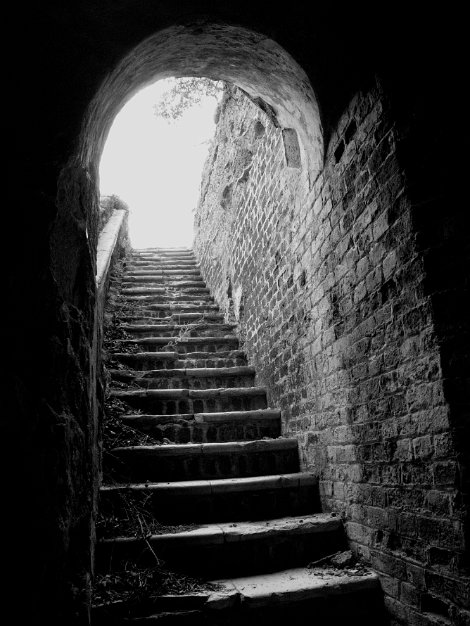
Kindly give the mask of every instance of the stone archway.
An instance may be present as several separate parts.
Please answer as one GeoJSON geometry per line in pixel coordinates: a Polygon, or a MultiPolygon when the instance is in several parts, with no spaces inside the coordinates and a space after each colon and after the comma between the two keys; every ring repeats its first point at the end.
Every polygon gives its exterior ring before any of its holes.
{"type": "MultiPolygon", "coordinates": [[[[337,223],[361,226],[378,239],[374,250],[383,251],[387,278],[381,279],[379,261],[375,258],[369,279],[378,280],[367,299],[358,286],[356,296],[372,314],[376,297],[393,304],[398,296],[414,295],[414,274],[405,265],[418,240],[417,261],[425,259],[426,275],[418,285],[433,302],[423,301],[422,318],[412,309],[399,327],[417,341],[406,344],[406,356],[374,336],[374,358],[383,347],[390,361],[396,357],[398,369],[409,363],[415,373],[413,350],[442,355],[448,386],[444,390],[456,427],[465,426],[466,413],[459,396],[465,382],[459,373],[468,361],[463,331],[466,312],[463,297],[468,282],[465,213],[453,196],[459,185],[449,185],[452,160],[435,156],[451,154],[453,132],[444,124],[434,133],[436,110],[443,119],[453,119],[453,49],[439,46],[444,28],[440,12],[438,28],[402,19],[400,12],[366,21],[358,10],[349,15],[332,8],[294,3],[282,12],[259,10],[255,3],[143,2],[99,3],[83,0],[59,10],[55,2],[30,12],[19,6],[16,30],[21,26],[21,55],[12,56],[16,81],[13,127],[17,149],[11,160],[15,210],[5,211],[13,224],[4,232],[21,234],[9,271],[11,332],[9,401],[8,440],[16,443],[11,471],[19,485],[28,485],[28,496],[15,511],[21,530],[15,547],[17,563],[29,562],[13,580],[21,582],[21,608],[34,624],[44,615],[50,623],[83,623],[90,568],[91,491],[93,462],[89,451],[93,433],[95,390],[86,387],[92,376],[94,253],[96,247],[97,165],[107,130],[120,106],[144,84],[165,76],[164,67],[156,67],[154,44],[162,34],[160,59],[192,50],[195,74],[225,77],[215,61],[227,58],[222,34],[233,27],[196,25],[194,18],[245,24],[252,39],[249,46],[238,46],[234,29],[234,62],[242,57],[257,64],[257,78],[236,74],[236,68],[226,66],[227,78],[274,108],[282,126],[296,129],[303,146],[321,145],[307,142],[301,128],[321,129],[317,103],[306,96],[310,108],[283,111],[287,103],[296,100],[278,92],[283,80],[269,86],[262,51],[283,67],[282,53],[269,36],[280,42],[302,64],[321,99],[323,126],[332,146],[326,157],[325,187],[315,185],[305,214],[321,216],[335,231],[314,243],[322,253],[318,264],[324,272],[341,261],[333,236],[343,234],[337,223]],[[369,77],[379,74],[392,107],[370,88],[369,77]],[[185,31],[192,45],[170,48],[170,32],[183,44],[185,31]],[[208,55],[206,64],[196,65],[199,42],[208,55]],[[436,332],[427,323],[436,310],[442,321],[436,332]],[[440,336],[446,338],[445,350],[432,341],[440,336]],[[452,290],[443,290],[448,276],[452,276],[452,290]],[[213,47],[204,41],[211,27],[213,47]],[[358,193],[368,200],[356,207],[358,193]],[[399,143],[388,140],[395,128],[399,143]],[[41,537],[40,541],[24,542],[27,536],[41,537]],[[351,138],[354,118],[359,134],[351,138]],[[396,184],[406,174],[406,187],[396,184]],[[170,26],[178,22],[194,26],[170,26]]],[[[432,395],[415,384],[409,389],[389,385],[390,400],[399,411],[404,391],[418,410],[419,400],[429,399],[430,407],[405,423],[429,429],[413,448],[422,458],[422,475],[399,472],[410,452],[402,435],[386,476],[403,520],[400,534],[406,547],[410,518],[433,540],[432,554],[443,576],[426,563],[420,565],[431,595],[444,596],[443,607],[458,594],[456,575],[439,559],[461,553],[462,523],[458,511],[443,512],[442,504],[452,497],[460,462],[439,389],[444,373],[436,372],[432,395]],[[417,518],[417,499],[399,501],[412,477],[423,494],[428,475],[439,480],[427,513],[417,518]],[[432,436],[440,458],[426,445],[432,436]]],[[[342,438],[344,420],[357,420],[365,450],[394,455],[395,448],[382,446],[381,436],[369,443],[377,431],[361,421],[361,413],[349,410],[330,415],[337,420],[330,459],[314,456],[322,448],[317,426],[294,415],[315,460],[332,468],[327,497],[351,508],[351,537],[367,551],[376,534],[385,538],[375,549],[374,563],[381,563],[389,582],[390,607],[396,615],[414,614],[393,595],[405,582],[409,600],[417,590],[405,576],[416,570],[412,557],[391,558],[385,541],[396,527],[392,504],[374,500],[369,523],[359,503],[382,493],[378,485],[369,490],[368,481],[382,461],[371,454],[359,466],[346,458],[354,442],[342,438]],[[351,490],[342,489],[347,476],[351,490]],[[368,470],[361,484],[361,468],[368,470]]],[[[346,279],[338,275],[334,292],[324,296],[318,306],[325,323],[323,335],[311,337],[313,349],[331,341],[348,348],[331,355],[332,376],[340,380],[350,371],[358,378],[348,399],[371,403],[369,380],[362,378],[359,349],[368,339],[349,349],[347,332],[369,332],[367,323],[332,325],[346,300],[340,300],[346,279]]],[[[285,289],[306,287],[314,261],[308,253],[302,262],[289,258],[285,289]]],[[[324,380],[322,362],[315,360],[305,387],[313,390],[312,379],[324,380]]],[[[308,223],[309,236],[318,234],[317,217],[308,223]]],[[[311,88],[298,77],[298,94],[311,88]]],[[[360,271],[365,270],[366,250],[361,250],[360,271]]],[[[387,415],[378,415],[373,424],[380,428],[387,415]]],[[[362,247],[367,237],[351,239],[362,247]]]]}
{"type": "Polygon", "coordinates": [[[242,27],[219,24],[204,23],[185,26],[179,25],[170,27],[156,33],[142,42],[122,59],[104,81],[90,106],[81,136],[80,159],[88,169],[94,169],[98,161],[113,119],[122,106],[140,89],[160,79],[172,76],[200,76],[227,81],[238,86],[262,106],[267,106],[281,127],[295,130],[300,140],[302,163],[310,181],[314,181],[323,165],[323,136],[318,103],[308,77],[300,66],[284,49],[271,39],[242,27]]]}

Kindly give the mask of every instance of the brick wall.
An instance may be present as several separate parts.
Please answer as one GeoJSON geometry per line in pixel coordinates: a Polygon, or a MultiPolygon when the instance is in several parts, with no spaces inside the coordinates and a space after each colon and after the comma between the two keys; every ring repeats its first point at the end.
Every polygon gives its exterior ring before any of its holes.
{"type": "Polygon", "coordinates": [[[271,115],[231,87],[223,98],[215,140],[207,162],[195,221],[196,233],[195,248],[206,281],[228,318],[237,319],[250,361],[256,366],[260,383],[268,387],[270,404],[282,408],[284,433],[298,436],[304,467],[319,474],[323,507],[343,513],[351,546],[366,556],[381,574],[387,604],[397,623],[435,624],[432,615],[456,624],[467,623],[469,594],[468,579],[463,578],[464,538],[464,508],[461,496],[458,459],[452,435],[449,404],[434,310],[429,288],[428,257],[423,254],[407,178],[396,147],[402,139],[378,84],[353,97],[330,137],[324,170],[311,186],[297,159],[292,157],[292,132],[278,128],[271,115]]]}

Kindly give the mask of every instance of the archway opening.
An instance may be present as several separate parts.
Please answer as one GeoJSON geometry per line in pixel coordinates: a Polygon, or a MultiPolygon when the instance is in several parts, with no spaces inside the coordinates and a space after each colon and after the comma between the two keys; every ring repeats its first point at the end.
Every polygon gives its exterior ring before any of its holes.
{"type": "Polygon", "coordinates": [[[119,197],[129,207],[129,227],[130,243],[134,248],[159,247],[191,247],[193,240],[193,214],[198,201],[202,171],[215,128],[215,113],[223,91],[223,83],[197,78],[163,79],[141,90],[122,108],[113,121],[100,161],[100,192],[102,204],[108,204],[110,195],[119,197]]]}
{"type": "Polygon", "coordinates": [[[323,166],[323,135],[319,108],[313,89],[305,72],[289,54],[274,41],[260,34],[241,27],[224,24],[195,23],[183,25],[176,25],[160,31],[145,40],[120,61],[112,73],[106,78],[91,104],[82,130],[78,158],[82,166],[96,176],[101,155],[112,124],[119,111],[139,90],[163,78],[187,76],[205,77],[234,84],[241,89],[259,106],[270,113],[280,128],[293,130],[299,138],[299,154],[295,157],[301,165],[307,190],[312,186],[323,166]]]}

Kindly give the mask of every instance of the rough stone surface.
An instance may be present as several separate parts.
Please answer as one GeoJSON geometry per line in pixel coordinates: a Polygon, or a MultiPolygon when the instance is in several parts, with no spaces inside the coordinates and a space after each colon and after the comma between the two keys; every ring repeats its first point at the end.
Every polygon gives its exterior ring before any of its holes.
{"type": "MultiPolygon", "coordinates": [[[[445,294],[431,292],[434,278],[428,270],[430,256],[436,264],[440,254],[423,249],[419,208],[415,209],[400,159],[398,127],[391,122],[390,104],[379,85],[355,95],[331,136],[325,168],[310,191],[305,189],[297,172],[290,167],[283,131],[237,89],[228,89],[221,105],[215,141],[207,159],[195,221],[196,233],[195,248],[207,283],[229,320],[238,321],[250,364],[256,366],[259,382],[268,389],[270,402],[282,409],[284,434],[297,436],[302,448],[303,467],[319,475],[324,506],[346,515],[350,543],[390,582],[385,589],[404,610],[419,610],[428,595],[438,595],[442,614],[455,616],[469,601],[461,595],[457,581],[464,572],[465,540],[464,460],[455,437],[464,427],[465,406],[453,401],[464,383],[458,366],[466,347],[451,353],[453,382],[449,381],[444,368],[456,336],[447,332],[444,344],[440,339],[442,309],[434,306],[445,294]],[[410,575],[410,568],[421,571],[419,582],[410,575]],[[439,579],[440,587],[427,583],[439,579]]],[[[464,330],[458,314],[452,331],[464,330]]]]}

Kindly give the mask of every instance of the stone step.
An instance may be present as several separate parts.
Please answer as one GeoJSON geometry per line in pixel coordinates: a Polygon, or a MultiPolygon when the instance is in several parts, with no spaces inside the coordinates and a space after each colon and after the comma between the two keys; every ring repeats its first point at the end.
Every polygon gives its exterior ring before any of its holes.
{"type": "Polygon", "coordinates": [[[181,279],[179,282],[169,278],[157,280],[148,280],[136,278],[132,280],[128,279],[122,281],[123,295],[132,291],[136,293],[138,291],[145,295],[156,293],[172,294],[177,293],[199,293],[204,296],[210,292],[203,280],[195,280],[181,279]]]}
{"type": "Polygon", "coordinates": [[[132,563],[138,567],[150,566],[154,560],[154,552],[170,569],[190,575],[207,576],[231,576],[267,573],[286,568],[307,565],[309,561],[327,556],[345,547],[340,517],[325,513],[315,515],[236,523],[226,522],[197,526],[189,530],[152,535],[146,538],[132,537],[119,537],[98,540],[96,551],[96,566],[98,571],[105,572],[120,569],[124,563],[132,563]]]}
{"type": "Polygon", "coordinates": [[[228,350],[223,352],[199,352],[187,353],[182,355],[175,351],[167,352],[143,352],[131,353],[125,352],[117,353],[113,353],[113,358],[117,361],[137,370],[146,371],[157,369],[169,369],[208,368],[219,368],[245,366],[247,365],[246,354],[241,350],[228,350]]]}
{"type": "Polygon", "coordinates": [[[151,318],[151,323],[158,323],[163,322],[167,319],[172,319],[176,324],[191,318],[186,317],[188,314],[192,316],[191,320],[200,320],[203,322],[214,320],[219,320],[219,323],[223,323],[224,319],[223,315],[218,312],[216,305],[207,305],[203,307],[190,305],[172,306],[171,307],[160,304],[153,304],[147,305],[143,304],[132,307],[126,310],[125,309],[120,312],[120,319],[125,319],[130,316],[141,318],[144,317],[151,318]]]}
{"type": "Polygon", "coordinates": [[[118,390],[111,390],[110,395],[124,402],[130,407],[150,413],[164,415],[222,412],[227,411],[243,411],[267,408],[266,393],[265,388],[253,387],[242,387],[240,388],[191,389],[158,389],[128,390],[124,391],[118,390]]]}
{"type": "Polygon", "coordinates": [[[136,248],[132,249],[130,253],[132,255],[140,255],[157,254],[163,256],[175,254],[189,254],[194,255],[194,250],[189,247],[178,246],[180,247],[160,247],[140,248],[136,248]]]}
{"type": "Polygon", "coordinates": [[[157,279],[188,280],[204,281],[203,280],[199,269],[194,269],[186,267],[180,269],[169,269],[163,268],[152,270],[154,269],[132,270],[127,270],[123,272],[123,279],[132,278],[141,278],[154,277],[157,279]]]}
{"type": "Polygon", "coordinates": [[[161,442],[165,440],[174,443],[208,443],[255,440],[265,438],[278,438],[281,434],[280,411],[271,409],[259,409],[251,411],[230,411],[210,413],[164,415],[144,414],[134,414],[124,415],[120,418],[123,423],[132,428],[149,435],[161,442]]]}
{"type": "Polygon", "coordinates": [[[179,354],[186,354],[193,351],[203,353],[214,352],[212,353],[225,352],[228,350],[237,350],[239,346],[239,342],[237,337],[233,335],[228,337],[207,336],[201,337],[186,337],[182,338],[178,336],[158,337],[159,336],[144,337],[133,339],[123,339],[116,342],[116,348],[122,346],[127,347],[132,346],[145,348],[149,352],[156,351],[165,351],[163,352],[173,351],[179,354]]]}
{"type": "Polygon", "coordinates": [[[109,370],[112,381],[146,389],[180,389],[184,388],[193,389],[227,388],[234,387],[253,387],[255,372],[254,368],[246,366],[231,368],[199,368],[151,370],[139,372],[117,369],[109,370]]]}
{"type": "Polygon", "coordinates": [[[193,249],[186,246],[160,247],[158,246],[150,246],[152,247],[138,248],[133,248],[131,253],[144,253],[148,252],[157,253],[164,253],[177,251],[181,251],[194,253],[193,249]]]}
{"type": "Polygon", "coordinates": [[[196,294],[187,293],[183,293],[172,295],[160,294],[157,293],[146,295],[130,294],[125,294],[125,301],[134,303],[147,305],[152,304],[163,304],[172,305],[175,307],[183,305],[203,308],[213,304],[213,298],[208,295],[204,296],[196,294]]]}
{"type": "Polygon", "coordinates": [[[193,249],[187,248],[183,248],[160,248],[138,249],[133,249],[130,255],[131,257],[142,256],[155,256],[162,257],[185,256],[190,256],[195,257],[193,249]]]}
{"type": "Polygon", "coordinates": [[[199,522],[210,522],[255,520],[275,518],[290,515],[303,515],[320,511],[318,480],[312,473],[277,474],[244,478],[229,478],[225,479],[136,484],[126,485],[104,485],[100,491],[100,510],[105,515],[117,519],[122,515],[123,503],[133,508],[147,511],[154,516],[162,523],[179,524],[199,522]]]}
{"type": "MultiPolygon", "coordinates": [[[[171,316],[161,317],[152,316],[148,314],[142,315],[121,315],[120,318],[123,323],[131,324],[141,324],[145,325],[154,324],[172,325],[179,326],[185,325],[188,323],[219,324],[223,324],[224,318],[222,314],[218,313],[183,313],[175,314],[171,316]]],[[[153,314],[153,311],[148,312],[153,314]]]]}
{"type": "Polygon", "coordinates": [[[186,262],[197,264],[198,262],[194,255],[161,255],[149,254],[147,255],[134,255],[129,258],[129,263],[144,262],[148,262],[158,264],[176,264],[174,265],[183,264],[186,262]]]}
{"type": "Polygon", "coordinates": [[[131,266],[136,265],[143,265],[147,264],[153,267],[160,268],[185,268],[187,267],[196,269],[200,267],[197,259],[193,258],[185,258],[175,259],[166,257],[158,259],[154,257],[153,258],[147,257],[136,257],[132,258],[129,258],[124,261],[124,268],[127,269],[131,266]]]}
{"type": "Polygon", "coordinates": [[[237,324],[208,324],[202,323],[196,324],[192,323],[182,324],[165,324],[161,323],[143,324],[131,324],[121,323],[121,328],[128,333],[141,336],[152,337],[179,337],[183,336],[192,337],[202,337],[206,336],[213,337],[221,337],[229,335],[236,337],[234,333],[237,327],[237,324]]]}
{"type": "Polygon", "coordinates": [[[150,260],[126,260],[124,266],[126,270],[130,270],[134,269],[139,270],[145,269],[156,270],[178,270],[184,272],[188,269],[191,270],[199,270],[199,265],[197,261],[193,260],[181,260],[177,261],[167,260],[150,260]]]}
{"type": "Polygon", "coordinates": [[[378,575],[372,572],[351,574],[347,572],[332,572],[328,570],[324,573],[317,569],[312,570],[307,567],[299,567],[274,572],[268,575],[262,574],[213,581],[223,587],[207,597],[205,608],[210,623],[210,613],[214,615],[215,623],[230,614],[231,624],[239,626],[250,626],[265,624],[276,626],[305,626],[309,621],[310,616],[314,616],[314,623],[319,625],[338,626],[384,626],[389,623],[384,614],[383,603],[383,596],[378,575]]]}
{"type": "Polygon", "coordinates": [[[132,314],[126,314],[118,316],[122,324],[150,326],[152,324],[157,327],[161,325],[166,326],[177,326],[181,327],[190,324],[201,325],[199,324],[215,325],[220,324],[224,325],[224,317],[219,313],[208,313],[204,314],[196,313],[182,313],[171,315],[164,317],[157,317],[146,314],[132,314]]]}
{"type": "Polygon", "coordinates": [[[210,294],[210,290],[197,284],[188,284],[187,280],[185,284],[175,286],[172,282],[164,286],[142,286],[128,287],[124,285],[120,292],[124,296],[133,296],[138,295],[143,296],[158,295],[177,298],[181,297],[201,295],[203,298],[206,294],[210,294]]]}
{"type": "Polygon", "coordinates": [[[210,314],[214,314],[221,315],[218,306],[212,303],[204,303],[203,305],[199,305],[192,303],[185,304],[180,302],[176,303],[167,302],[161,303],[146,303],[144,300],[140,305],[136,304],[133,304],[134,310],[138,310],[140,314],[150,315],[155,315],[157,314],[162,317],[166,317],[170,315],[176,315],[188,313],[194,313],[199,315],[210,314]]]}
{"type": "Polygon", "coordinates": [[[206,287],[202,277],[197,275],[191,276],[179,274],[177,275],[163,274],[157,274],[153,273],[144,275],[127,274],[123,276],[122,285],[125,288],[142,285],[153,285],[157,287],[163,286],[169,289],[192,287],[206,287]]]}
{"type": "Polygon", "coordinates": [[[310,624],[325,626],[386,626],[389,622],[384,613],[383,596],[378,575],[372,572],[356,573],[313,570],[307,567],[298,567],[266,574],[212,580],[219,587],[214,591],[200,591],[157,596],[143,607],[117,601],[106,605],[95,606],[92,610],[92,622],[94,626],[121,626],[127,625],[167,626],[303,626],[310,624]],[[140,617],[128,617],[134,610],[140,617]]]}
{"type": "Polygon", "coordinates": [[[121,481],[141,482],[182,481],[190,479],[198,480],[202,479],[207,480],[234,477],[260,476],[270,474],[292,473],[299,471],[298,442],[294,437],[251,441],[240,441],[224,443],[213,443],[139,446],[114,448],[105,455],[108,468],[116,480],[121,481]]]}

